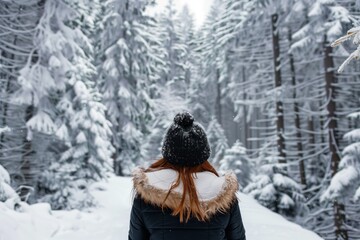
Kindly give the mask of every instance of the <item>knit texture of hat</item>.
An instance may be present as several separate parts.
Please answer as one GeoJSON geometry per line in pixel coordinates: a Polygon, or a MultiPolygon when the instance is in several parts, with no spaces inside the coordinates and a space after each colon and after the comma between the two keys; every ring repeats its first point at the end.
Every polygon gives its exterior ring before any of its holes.
{"type": "Polygon", "coordinates": [[[202,164],[204,162],[209,159],[210,153],[210,149],[206,134],[204,130],[200,124],[194,123],[194,119],[192,115],[187,112],[182,112],[184,113],[179,113],[175,116],[173,124],[169,128],[164,138],[162,149],[162,154],[165,159],[172,164],[179,166],[183,166],[190,167],[202,164]]]}

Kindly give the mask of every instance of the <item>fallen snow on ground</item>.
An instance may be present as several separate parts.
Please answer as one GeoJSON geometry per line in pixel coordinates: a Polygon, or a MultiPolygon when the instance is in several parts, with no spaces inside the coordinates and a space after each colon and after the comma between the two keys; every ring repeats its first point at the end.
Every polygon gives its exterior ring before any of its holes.
{"type": "MultiPolygon", "coordinates": [[[[97,183],[92,186],[92,193],[99,202],[100,207],[90,212],[81,212],[76,210],[70,211],[51,211],[48,204],[23,205],[23,212],[16,212],[6,207],[5,204],[0,202],[0,240],[107,240],[127,240],[127,235],[130,211],[132,199],[132,184],[130,178],[112,177],[105,183],[97,183]]],[[[240,206],[248,240],[318,240],[322,239],[313,232],[306,230],[263,207],[250,197],[240,193],[240,206]]]]}

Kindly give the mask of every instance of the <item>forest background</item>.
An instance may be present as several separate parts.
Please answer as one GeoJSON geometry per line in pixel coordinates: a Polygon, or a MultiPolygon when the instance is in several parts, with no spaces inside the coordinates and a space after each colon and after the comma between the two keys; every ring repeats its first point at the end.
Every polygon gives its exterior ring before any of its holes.
{"type": "Polygon", "coordinates": [[[0,201],[6,201],[16,195],[21,201],[50,203],[53,209],[85,209],[95,204],[88,190],[91,183],[107,177],[112,172],[122,176],[129,176],[136,165],[146,166],[159,157],[163,134],[177,112],[185,110],[190,111],[206,130],[212,149],[211,163],[221,172],[233,169],[238,177],[242,191],[252,196],[261,204],[327,239],[359,239],[360,233],[360,98],[360,64],[349,60],[360,57],[360,50],[355,47],[360,41],[359,27],[360,0],[214,0],[204,23],[195,29],[193,17],[187,6],[177,12],[171,0],[160,14],[149,14],[147,10],[157,3],[150,0],[0,0],[0,201]],[[344,34],[340,41],[353,39],[333,48],[329,45],[344,34]]]}

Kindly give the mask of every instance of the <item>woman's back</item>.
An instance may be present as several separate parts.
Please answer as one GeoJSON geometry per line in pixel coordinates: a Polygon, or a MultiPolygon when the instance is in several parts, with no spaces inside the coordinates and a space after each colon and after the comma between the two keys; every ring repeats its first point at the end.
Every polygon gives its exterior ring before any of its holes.
{"type": "Polygon", "coordinates": [[[223,177],[219,177],[210,172],[199,172],[194,175],[195,184],[200,202],[206,213],[206,221],[200,221],[193,217],[186,222],[181,223],[178,216],[172,216],[172,210],[177,208],[181,200],[182,188],[182,183],[171,192],[164,203],[165,208],[162,211],[161,207],[171,185],[177,179],[177,171],[170,169],[165,169],[152,172],[145,172],[141,169],[134,172],[134,186],[137,193],[134,202],[133,210],[131,216],[129,239],[133,240],[144,239],[158,240],[163,239],[169,239],[173,240],[182,239],[193,239],[200,240],[204,239],[215,240],[232,239],[245,240],[245,231],[243,226],[238,204],[235,193],[236,193],[238,186],[236,178],[233,174],[228,174],[223,177]]]}
{"type": "Polygon", "coordinates": [[[137,169],[134,173],[134,189],[136,193],[131,213],[129,236],[129,240],[174,240],[178,239],[215,240],[245,240],[245,233],[236,196],[238,184],[235,174],[230,174],[220,177],[216,171],[207,160],[210,155],[210,147],[204,130],[200,124],[194,123],[194,119],[188,112],[176,114],[173,124],[168,129],[163,141],[162,152],[163,157],[151,165],[147,170],[137,169]]]}

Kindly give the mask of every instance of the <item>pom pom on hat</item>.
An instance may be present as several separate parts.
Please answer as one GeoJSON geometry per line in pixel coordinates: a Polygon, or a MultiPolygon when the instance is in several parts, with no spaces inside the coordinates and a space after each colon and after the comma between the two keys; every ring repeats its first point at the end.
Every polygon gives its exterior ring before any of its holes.
{"type": "Polygon", "coordinates": [[[192,126],[192,125],[194,121],[194,117],[188,112],[183,112],[185,113],[178,113],[174,118],[174,123],[179,125],[183,127],[188,127],[192,126]]]}

